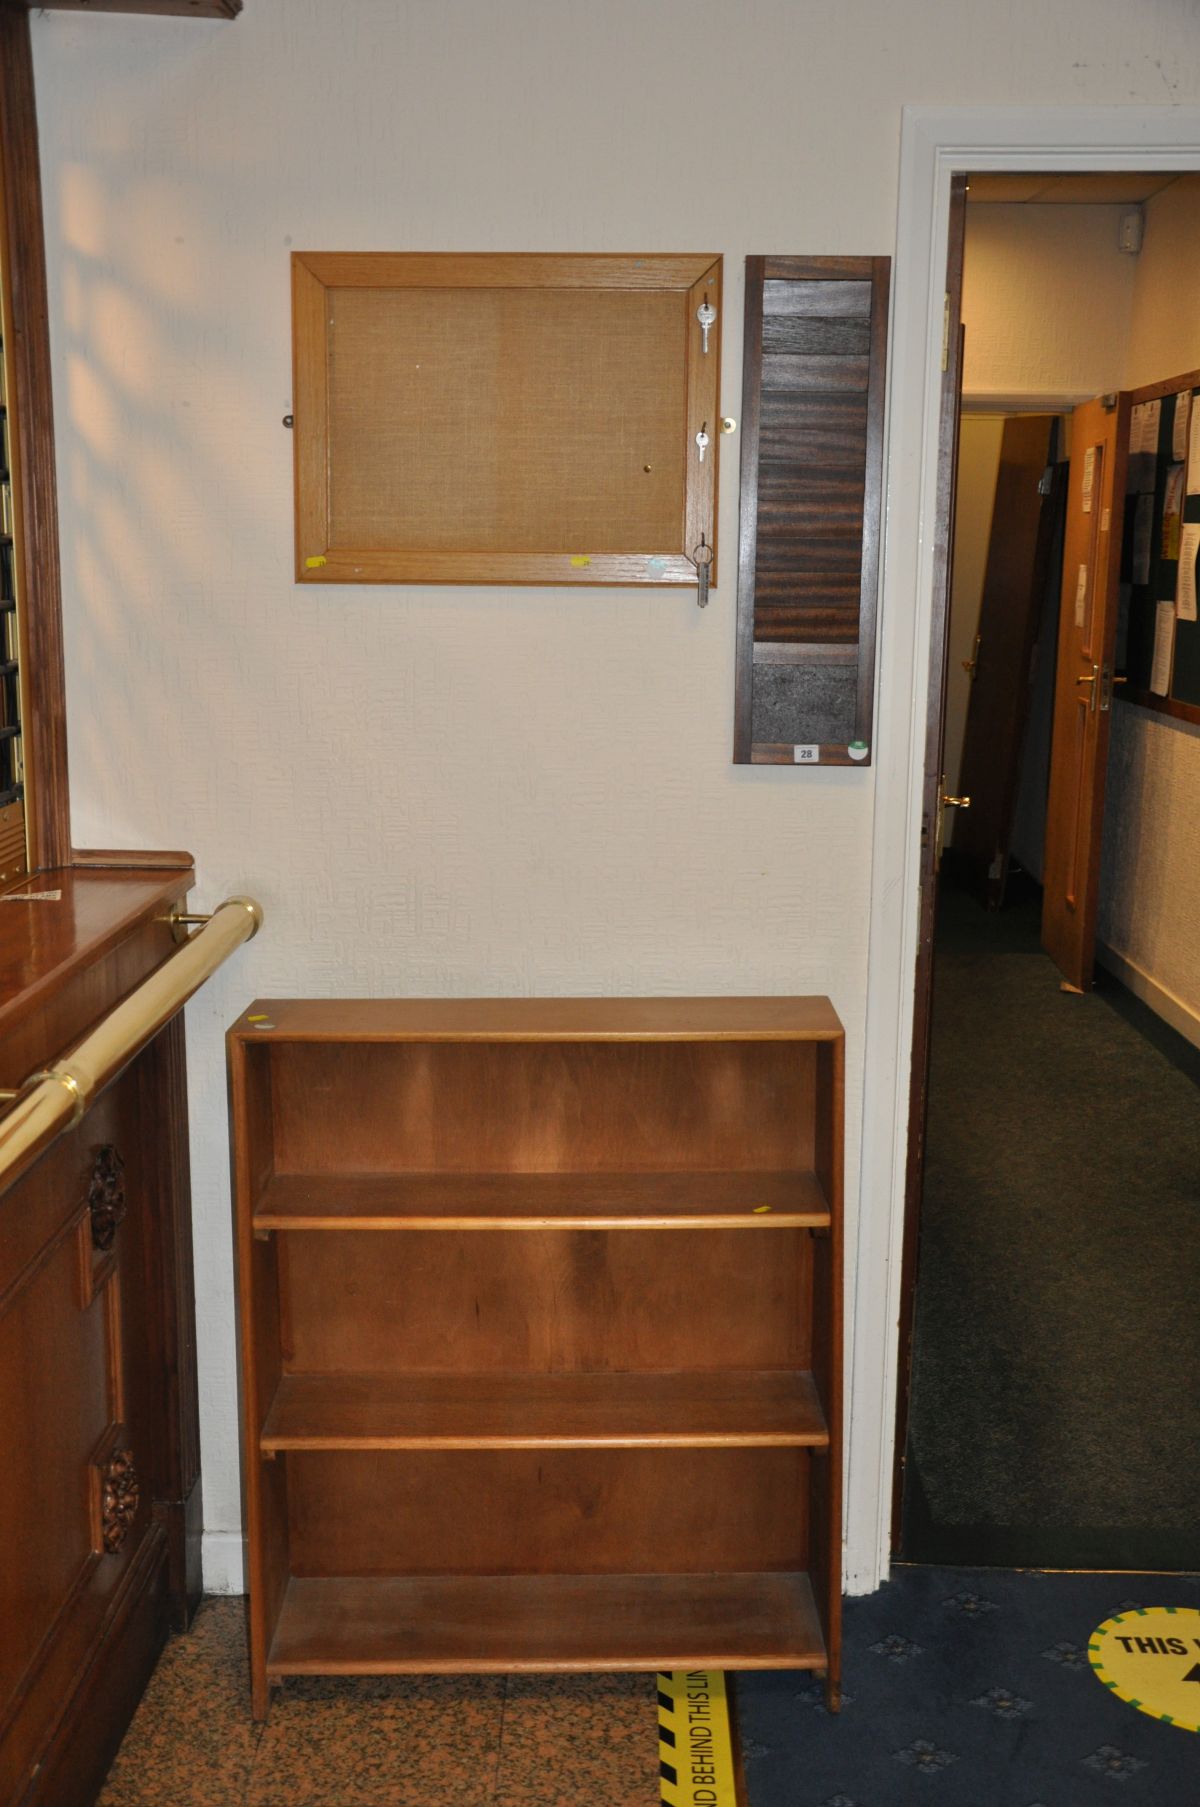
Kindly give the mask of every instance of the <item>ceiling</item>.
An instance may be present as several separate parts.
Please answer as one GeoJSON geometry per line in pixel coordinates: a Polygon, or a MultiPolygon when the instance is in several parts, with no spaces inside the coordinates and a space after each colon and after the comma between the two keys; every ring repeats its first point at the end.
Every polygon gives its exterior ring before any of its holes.
{"type": "Polygon", "coordinates": [[[971,175],[968,180],[968,201],[972,204],[1132,204],[1144,202],[1180,178],[1177,172],[1138,172],[1085,172],[1067,173],[989,172],[971,175]]]}

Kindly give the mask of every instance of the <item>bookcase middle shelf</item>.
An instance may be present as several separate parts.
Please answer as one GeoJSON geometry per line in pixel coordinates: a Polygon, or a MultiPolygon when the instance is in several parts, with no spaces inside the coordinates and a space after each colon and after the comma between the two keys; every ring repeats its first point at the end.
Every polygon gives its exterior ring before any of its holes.
{"type": "Polygon", "coordinates": [[[255,1233],[310,1230],[466,1230],[607,1229],[828,1228],[830,1208],[817,1175],[810,1171],[684,1171],[656,1172],[496,1172],[276,1173],[268,1179],[257,1200],[253,1221],[255,1233]]]}
{"type": "Polygon", "coordinates": [[[261,1452],[377,1449],[416,1450],[555,1448],[828,1447],[829,1433],[813,1375],[802,1370],[669,1372],[465,1373],[294,1373],[281,1376],[260,1434],[261,1452]]]}

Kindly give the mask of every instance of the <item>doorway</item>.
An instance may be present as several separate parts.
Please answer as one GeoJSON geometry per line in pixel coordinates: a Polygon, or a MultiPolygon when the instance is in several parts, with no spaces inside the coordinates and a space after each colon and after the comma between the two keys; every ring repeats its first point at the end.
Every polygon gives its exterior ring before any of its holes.
{"type": "MultiPolygon", "coordinates": [[[[1094,933],[1055,867],[1083,833],[1099,845],[1103,798],[1062,804],[1063,766],[1085,756],[1084,735],[1108,732],[1119,572],[1112,566],[1114,615],[1104,653],[1103,595],[1093,587],[1110,518],[1122,537],[1128,426],[1111,339],[1138,306],[1133,264],[1113,263],[1123,216],[1146,225],[1148,203],[1179,180],[1174,172],[1073,178],[1028,172],[1021,201],[995,177],[1014,232],[1022,205],[1036,207],[1034,240],[1058,241],[1061,279],[1087,300],[1096,365],[1090,374],[1068,355],[1031,396],[971,379],[971,282],[967,286],[968,403],[987,410],[1009,455],[998,455],[987,555],[974,618],[958,584],[949,608],[949,720],[936,697],[930,724],[949,731],[944,791],[985,808],[956,822],[939,882],[927,1132],[918,1124],[914,1198],[923,1243],[915,1294],[911,1419],[901,1417],[899,1551],[917,1560],[1105,1568],[1200,1566],[1186,1451],[1200,1441],[1200,1420],[1190,1423],[1200,1356],[1194,1324],[1196,1187],[1200,1170],[1200,1054],[1159,1015],[1110,981],[1087,997],[1094,933]],[[1057,722],[1048,836],[1046,758],[1056,665],[1071,732],[1057,722]],[[965,723],[954,720],[955,663],[970,673],[965,723]],[[1015,488],[1034,478],[1039,504],[1013,512],[1015,488]],[[1114,316],[1102,319],[1097,284],[1102,267],[1114,316]],[[1106,265],[1096,235],[1112,227],[1114,243],[1106,265]],[[1113,393],[1084,407],[1080,388],[1113,393]],[[1080,210],[1054,225],[1049,209],[1069,206],[1080,210]],[[1061,510],[1070,468],[1074,507],[1061,510]]],[[[967,412],[956,463],[961,479],[978,463],[984,416],[967,412]]],[[[995,268],[988,271],[990,304],[1021,313],[998,294],[995,268]]],[[[969,517],[969,485],[959,482],[957,518],[969,517]]],[[[1010,259],[1011,292],[1030,276],[1010,259]]],[[[1178,231],[1179,194],[1161,222],[1178,231]]],[[[966,269],[973,263],[968,207],[966,269]]],[[[970,559],[960,542],[956,574],[970,559]]]]}

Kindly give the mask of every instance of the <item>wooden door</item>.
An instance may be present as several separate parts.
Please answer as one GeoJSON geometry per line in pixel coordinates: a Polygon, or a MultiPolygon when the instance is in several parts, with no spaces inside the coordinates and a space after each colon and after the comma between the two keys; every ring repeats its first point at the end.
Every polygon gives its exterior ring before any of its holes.
{"type": "Polygon", "coordinates": [[[967,174],[954,173],[951,182],[945,299],[944,355],[939,412],[939,440],[930,659],[930,701],[927,720],[921,837],[920,908],[916,965],[900,1308],[895,1460],[893,1475],[892,1546],[898,1548],[901,1530],[919,1244],[929,1072],[934,940],[944,744],[949,610],[962,386],[964,335],[961,313],[967,174]]]}
{"type": "Polygon", "coordinates": [[[958,790],[970,799],[970,809],[956,814],[953,833],[954,858],[976,894],[992,909],[1002,902],[1029,694],[1031,657],[1047,578],[1055,520],[1052,493],[1053,415],[1012,416],[1004,424],[970,690],[958,790]]]}
{"type": "Polygon", "coordinates": [[[1100,848],[1109,735],[1130,398],[1124,394],[1110,401],[1098,399],[1074,409],[1060,614],[1045,852],[1042,942],[1070,986],[1089,990],[1093,972],[1100,848]]]}

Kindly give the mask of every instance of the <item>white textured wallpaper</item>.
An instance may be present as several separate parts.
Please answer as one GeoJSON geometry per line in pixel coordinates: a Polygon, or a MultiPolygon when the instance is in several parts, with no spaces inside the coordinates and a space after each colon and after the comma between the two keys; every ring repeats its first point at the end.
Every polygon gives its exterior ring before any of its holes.
{"type": "MultiPolygon", "coordinates": [[[[1117,958],[1117,969],[1126,982],[1194,1041],[1200,1041],[1200,728],[1131,705],[1114,708],[1103,845],[1098,937],[1117,958]]],[[[1195,274],[1200,256],[1200,177],[1186,174],[1146,203],[1144,246],[1138,259],[1122,382],[1129,387],[1164,381],[1200,368],[1200,305],[1195,274]]]]}
{"type": "MultiPolygon", "coordinates": [[[[974,659],[988,556],[1004,422],[1003,416],[966,414],[961,418],[956,483],[951,602],[948,629],[945,736],[943,762],[946,789],[953,794],[961,790],[961,762],[972,683],[963,662],[974,659]]],[[[952,842],[957,817],[952,811],[946,825],[947,838],[952,842]]]]}
{"type": "Polygon", "coordinates": [[[1112,205],[981,204],[968,207],[964,262],[962,316],[965,327],[963,385],[965,397],[1091,396],[1122,385],[1138,261],[1117,249],[1118,222],[1124,209],[1112,205]]]}
{"type": "Polygon", "coordinates": [[[1193,1040],[1200,1040],[1200,729],[1130,704],[1114,707],[1103,842],[1098,939],[1134,970],[1123,974],[1135,989],[1193,1040]]]}
{"type": "Polygon", "coordinates": [[[1178,177],[1145,204],[1143,248],[1136,262],[1136,278],[1129,337],[1123,368],[1124,387],[1148,385],[1200,367],[1200,295],[1194,278],[1200,256],[1200,175],[1188,174],[1178,177]]]}
{"type": "MultiPolygon", "coordinates": [[[[741,267],[748,252],[892,252],[901,104],[911,101],[1158,103],[1200,88],[1200,36],[1186,0],[1007,0],[810,6],[790,0],[507,0],[250,0],[236,24],[57,13],[34,19],[56,389],[75,840],[83,845],[190,847],[199,861],[198,905],[244,889],[262,898],[267,926],[188,1010],[208,1584],[230,1582],[240,1512],[222,1028],[257,993],[829,992],[849,1028],[849,1253],[854,1264],[873,773],[731,767],[738,439],[721,441],[720,583],[705,614],[680,593],[430,588],[295,589],[291,576],[289,249],[708,250],[725,254],[723,411],[739,415],[741,267]]],[[[882,1400],[890,1324],[849,1325],[855,1355],[882,1400]]],[[[878,1488],[878,1450],[856,1466],[851,1426],[852,1487],[878,1488]]]]}

